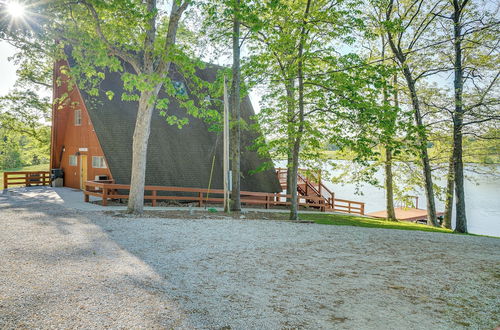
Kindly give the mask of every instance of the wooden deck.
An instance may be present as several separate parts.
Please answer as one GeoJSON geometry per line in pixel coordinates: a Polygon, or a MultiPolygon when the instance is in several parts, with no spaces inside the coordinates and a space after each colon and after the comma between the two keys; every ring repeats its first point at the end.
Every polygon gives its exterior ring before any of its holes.
{"type": "MultiPolygon", "coordinates": [[[[411,207],[396,207],[395,210],[396,218],[401,221],[411,221],[409,222],[425,221],[427,218],[427,210],[420,209],[411,207]]],[[[386,209],[382,211],[372,212],[366,215],[377,218],[387,218],[387,214],[386,209]]],[[[445,212],[437,212],[437,216],[442,216],[445,212]]]]}
{"type": "Polygon", "coordinates": [[[19,171],[15,172],[3,172],[3,189],[6,189],[10,186],[27,186],[46,185],[50,185],[50,177],[51,173],[48,171],[19,171]]]}

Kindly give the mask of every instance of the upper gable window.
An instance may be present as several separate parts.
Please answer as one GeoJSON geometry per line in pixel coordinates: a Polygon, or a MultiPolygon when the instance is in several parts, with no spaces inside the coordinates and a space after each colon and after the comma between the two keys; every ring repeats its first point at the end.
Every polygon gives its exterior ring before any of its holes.
{"type": "Polygon", "coordinates": [[[82,110],[78,109],[74,111],[74,125],[77,126],[81,126],[81,111],[82,110]]]}
{"type": "Polygon", "coordinates": [[[186,86],[185,85],[182,81],[172,81],[173,86],[176,92],[176,95],[186,96],[188,95],[186,86]]]}
{"type": "Polygon", "coordinates": [[[107,168],[105,161],[103,156],[93,156],[92,159],[92,167],[95,168],[107,168]]]}

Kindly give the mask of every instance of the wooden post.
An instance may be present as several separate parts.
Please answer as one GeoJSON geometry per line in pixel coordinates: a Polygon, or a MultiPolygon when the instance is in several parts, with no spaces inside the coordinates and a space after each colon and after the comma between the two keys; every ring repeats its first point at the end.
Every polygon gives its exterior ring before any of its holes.
{"type": "Polygon", "coordinates": [[[365,213],[365,209],[364,211],[365,207],[365,204],[363,203],[361,203],[361,215],[364,215],[365,213]]]}
{"type": "Polygon", "coordinates": [[[152,201],[152,206],[155,207],[157,206],[157,199],[156,201],[157,191],[155,190],[153,190],[151,194],[153,196],[152,201]]]}
{"type": "Polygon", "coordinates": [[[108,192],[108,188],[104,187],[103,186],[102,201],[102,206],[107,206],[108,192]]]}
{"type": "Polygon", "coordinates": [[[269,195],[266,195],[266,201],[265,208],[268,209],[269,209],[269,205],[270,207],[269,202],[269,195]]]}
{"type": "Polygon", "coordinates": [[[86,193],[87,190],[88,192],[87,185],[85,185],[85,189],[83,193],[84,195],[84,202],[89,202],[89,195],[87,194],[86,193]]]}
{"type": "Polygon", "coordinates": [[[322,190],[321,175],[321,170],[319,170],[318,175],[318,189],[320,197],[322,197],[322,190]]]}
{"type": "MultiPolygon", "coordinates": [[[[199,207],[202,207],[203,203],[203,194],[201,191],[199,194],[199,207]]],[[[208,204],[208,201],[207,202],[208,204]]]]}
{"type": "Polygon", "coordinates": [[[7,172],[5,172],[3,173],[4,181],[4,189],[7,189],[8,185],[8,177],[7,172]]]}
{"type": "Polygon", "coordinates": [[[223,119],[224,123],[223,136],[223,177],[224,199],[224,212],[229,213],[230,209],[229,201],[230,203],[229,194],[229,128],[229,108],[226,78],[224,77],[224,112],[223,119]]]}

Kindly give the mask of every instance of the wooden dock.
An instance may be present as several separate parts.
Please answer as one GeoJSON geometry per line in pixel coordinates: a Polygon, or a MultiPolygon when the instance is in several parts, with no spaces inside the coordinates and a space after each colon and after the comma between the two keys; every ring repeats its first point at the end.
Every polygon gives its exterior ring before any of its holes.
{"type": "MultiPolygon", "coordinates": [[[[396,218],[401,221],[417,222],[426,221],[427,217],[427,210],[420,209],[411,207],[396,207],[395,212],[396,218]]],[[[366,215],[377,218],[387,218],[387,214],[386,209],[382,211],[372,212],[366,215]]],[[[436,212],[436,216],[442,216],[445,212],[436,212]]]]}

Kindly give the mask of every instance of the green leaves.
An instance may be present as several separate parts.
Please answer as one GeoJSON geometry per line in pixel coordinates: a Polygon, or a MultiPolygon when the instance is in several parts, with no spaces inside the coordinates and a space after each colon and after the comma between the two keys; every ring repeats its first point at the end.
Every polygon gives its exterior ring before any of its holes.
{"type": "Polygon", "coordinates": [[[109,90],[110,91],[106,91],[106,94],[109,100],[112,100],[114,96],[115,93],[113,91],[109,90]]]}
{"type": "Polygon", "coordinates": [[[49,156],[50,138],[50,125],[49,127],[51,105],[49,98],[40,98],[32,88],[25,90],[15,90],[4,96],[0,97],[0,169],[5,168],[13,168],[25,165],[37,164],[48,161],[49,156]]]}

